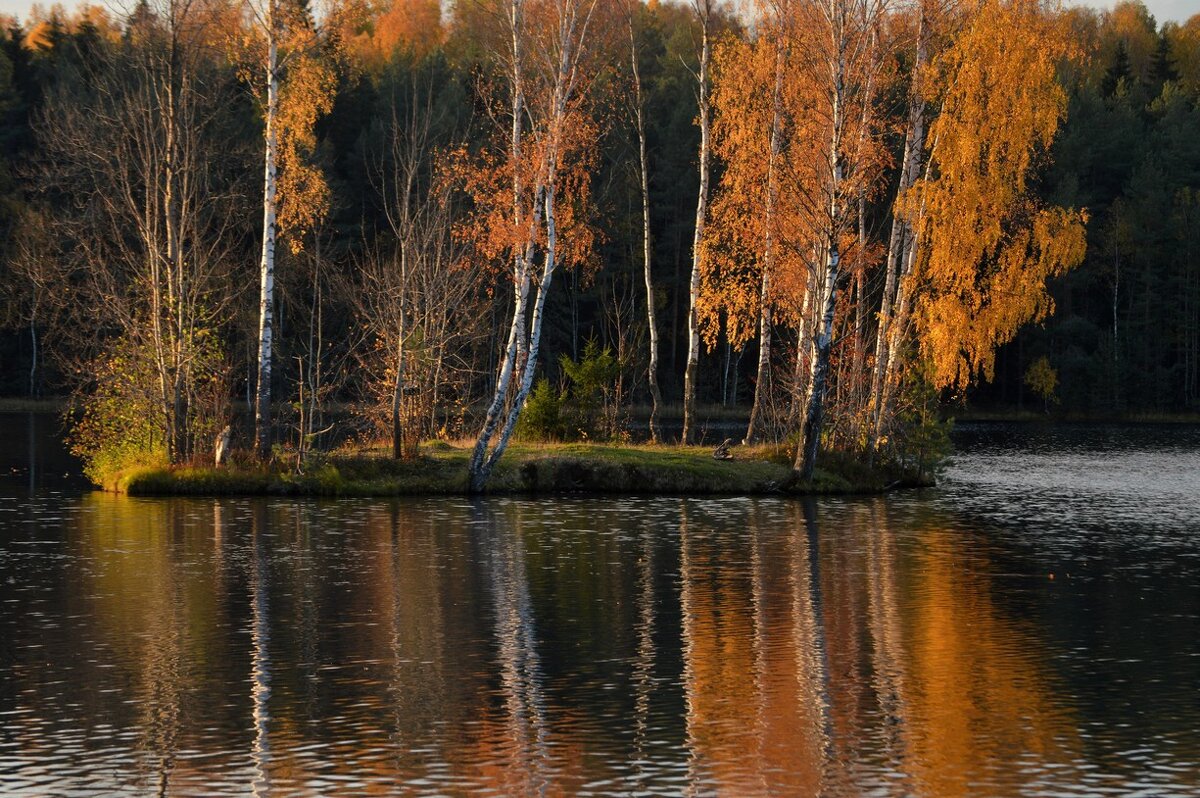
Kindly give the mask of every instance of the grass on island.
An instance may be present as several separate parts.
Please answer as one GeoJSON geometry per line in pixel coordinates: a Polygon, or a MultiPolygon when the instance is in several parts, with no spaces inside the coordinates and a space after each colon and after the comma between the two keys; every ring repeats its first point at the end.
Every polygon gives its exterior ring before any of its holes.
{"type": "MultiPolygon", "coordinates": [[[[490,478],[485,493],[498,494],[582,493],[696,495],[738,495],[795,493],[863,493],[881,491],[900,484],[916,484],[916,480],[894,471],[872,470],[855,461],[828,454],[811,484],[795,484],[785,448],[776,446],[734,447],[732,461],[713,460],[711,446],[688,446],[573,443],[549,444],[515,442],[509,447],[490,478]]],[[[338,451],[310,462],[298,473],[293,463],[272,465],[241,463],[218,468],[207,466],[144,467],[125,469],[104,480],[104,489],[134,495],[256,495],[260,494],[344,496],[446,495],[467,493],[470,444],[434,441],[423,444],[417,459],[396,461],[385,447],[338,451]]]]}

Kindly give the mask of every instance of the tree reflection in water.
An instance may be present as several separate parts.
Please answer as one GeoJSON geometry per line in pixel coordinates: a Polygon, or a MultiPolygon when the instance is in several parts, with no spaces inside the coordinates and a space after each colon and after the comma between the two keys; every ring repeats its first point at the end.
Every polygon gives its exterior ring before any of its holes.
{"type": "MultiPolygon", "coordinates": [[[[1014,556],[931,510],[882,500],[807,502],[718,499],[422,502],[150,501],[98,496],[84,499],[64,521],[58,557],[0,560],[0,589],[13,612],[3,617],[2,767],[17,794],[118,791],[295,794],[430,792],[458,794],[852,794],[872,790],[923,795],[1054,792],[1074,785],[1185,784],[1196,777],[1197,741],[1164,720],[1174,751],[1153,774],[1120,759],[1124,738],[1098,739],[1085,716],[1088,685],[1064,680],[1038,608],[1055,595],[1028,588],[1012,601],[1014,556]]],[[[1158,726],[1138,730],[1153,745],[1158,726]]],[[[1054,603],[1058,615],[1076,605],[1054,603]]]]}

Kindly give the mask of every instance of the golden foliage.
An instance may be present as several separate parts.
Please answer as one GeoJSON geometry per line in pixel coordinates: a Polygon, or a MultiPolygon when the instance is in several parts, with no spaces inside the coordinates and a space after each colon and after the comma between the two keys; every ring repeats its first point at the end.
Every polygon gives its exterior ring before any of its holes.
{"type": "MultiPolygon", "coordinates": [[[[549,131],[543,130],[529,134],[524,156],[520,162],[493,151],[472,152],[463,148],[449,154],[446,165],[449,174],[469,196],[475,210],[458,225],[456,236],[472,244],[477,265],[485,269],[503,269],[531,242],[540,249],[547,244],[545,225],[531,226],[530,219],[539,200],[538,186],[545,182],[546,149],[550,146],[549,131]],[[514,172],[523,189],[516,205],[522,209],[519,217],[514,215],[514,172]]],[[[561,265],[592,270],[598,266],[594,254],[597,232],[591,224],[591,178],[599,135],[596,123],[586,114],[578,110],[571,112],[556,139],[556,170],[555,217],[557,230],[556,259],[561,265]]]]}
{"type": "MultiPolygon", "coordinates": [[[[603,29],[616,8],[577,0],[523,0],[516,35],[521,44],[520,71],[520,142],[515,144],[511,136],[514,64],[511,55],[498,48],[493,54],[504,66],[504,87],[497,92],[483,91],[484,101],[493,103],[488,113],[497,123],[489,142],[480,150],[459,149],[449,160],[449,169],[475,207],[455,234],[474,245],[474,256],[482,268],[504,268],[531,246],[542,253],[549,242],[545,217],[535,224],[546,206],[547,192],[553,192],[556,263],[568,267],[595,268],[594,247],[598,233],[590,222],[592,176],[595,170],[600,128],[593,111],[593,87],[603,72],[604,39],[589,32],[603,29]],[[590,29],[579,22],[586,15],[590,29]]],[[[504,39],[493,29],[490,40],[497,48],[504,39]]],[[[496,7],[494,19],[503,19],[503,7],[496,7]]]]}
{"type": "Polygon", "coordinates": [[[991,379],[995,347],[1012,339],[1021,324],[1043,318],[1052,308],[1045,281],[1080,263],[1085,247],[1084,211],[1040,206],[1028,184],[1065,115],[1066,97],[1055,76],[1059,63],[1074,53],[1062,19],[1047,13],[1037,0],[984,0],[935,66],[938,82],[946,88],[940,99],[941,111],[930,127],[931,148],[929,170],[899,206],[912,220],[920,238],[920,262],[914,276],[919,282],[918,321],[922,353],[931,361],[936,386],[965,386],[977,373],[991,379]]]}
{"type": "Polygon", "coordinates": [[[1164,33],[1170,44],[1170,53],[1172,61],[1179,75],[1180,82],[1190,94],[1200,93],[1200,13],[1196,13],[1180,26],[1164,26],[1164,33]]]}
{"type": "Polygon", "coordinates": [[[325,215],[329,209],[330,192],[320,168],[314,161],[316,144],[314,129],[317,120],[331,110],[336,86],[336,77],[329,63],[319,53],[297,51],[281,87],[278,120],[280,135],[278,196],[279,200],[278,223],[280,230],[287,233],[289,245],[294,254],[302,250],[304,238],[325,215]]]}
{"type": "Polygon", "coordinates": [[[837,115],[832,110],[830,64],[836,61],[828,20],[814,3],[798,0],[765,7],[759,35],[750,41],[732,38],[719,44],[715,56],[713,149],[725,168],[714,198],[703,246],[701,294],[697,309],[705,340],[711,347],[720,333],[722,317],[728,339],[737,347],[755,335],[760,311],[762,274],[770,261],[770,291],[766,299],[778,320],[802,326],[801,309],[814,272],[822,262],[831,233],[841,244],[845,267],[862,269],[880,258],[878,247],[860,247],[851,230],[853,197],[873,198],[886,187],[882,176],[890,158],[883,143],[875,97],[887,75],[878,59],[877,35],[864,21],[848,21],[841,33],[856,56],[847,61],[837,115]],[[836,123],[843,172],[835,187],[830,165],[836,123]],[[778,151],[772,156],[770,135],[777,109],[780,117],[778,151]]]}
{"type": "Polygon", "coordinates": [[[426,55],[441,42],[443,35],[440,4],[437,0],[395,0],[377,19],[372,42],[377,53],[385,57],[399,50],[408,50],[419,57],[426,55]]]}
{"type": "Polygon", "coordinates": [[[426,57],[445,40],[439,0],[392,0],[374,4],[365,0],[348,0],[335,4],[326,24],[336,31],[339,39],[354,62],[369,69],[378,69],[398,53],[408,53],[418,58],[426,57]]]}
{"type": "Polygon", "coordinates": [[[776,60],[776,43],[760,38],[753,42],[730,38],[718,44],[714,57],[713,117],[712,130],[714,152],[726,167],[709,209],[710,216],[703,246],[701,288],[696,311],[706,346],[713,348],[721,332],[721,320],[724,316],[726,337],[737,348],[755,336],[760,303],[762,271],[765,267],[764,248],[772,215],[764,212],[768,199],[776,60]]]}
{"type": "MultiPolygon", "coordinates": [[[[121,40],[122,26],[104,6],[86,3],[79,5],[72,13],[67,13],[61,3],[55,3],[48,9],[39,4],[33,4],[29,14],[29,28],[22,40],[22,47],[35,51],[51,50],[55,43],[53,39],[55,28],[64,34],[76,34],[88,26],[102,39],[113,44],[121,40]]],[[[20,27],[14,17],[12,27],[20,27]]]]}

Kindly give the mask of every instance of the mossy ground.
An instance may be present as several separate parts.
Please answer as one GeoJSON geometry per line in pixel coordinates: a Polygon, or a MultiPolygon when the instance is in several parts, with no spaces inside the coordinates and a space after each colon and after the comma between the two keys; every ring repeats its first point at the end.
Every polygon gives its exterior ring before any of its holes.
{"type": "MultiPolygon", "coordinates": [[[[710,447],[635,445],[513,443],[502,458],[487,485],[487,494],[533,494],[580,493],[688,495],[755,495],[797,493],[868,493],[914,482],[901,473],[869,469],[848,459],[830,456],[811,483],[795,483],[786,453],[778,447],[736,447],[733,460],[714,461],[710,447]]],[[[107,490],[138,495],[255,495],[264,494],[336,496],[459,495],[466,493],[469,445],[438,442],[423,444],[419,458],[402,461],[391,460],[384,448],[337,451],[296,471],[293,465],[237,464],[220,468],[197,466],[129,468],[104,479],[102,487],[107,490]]]]}

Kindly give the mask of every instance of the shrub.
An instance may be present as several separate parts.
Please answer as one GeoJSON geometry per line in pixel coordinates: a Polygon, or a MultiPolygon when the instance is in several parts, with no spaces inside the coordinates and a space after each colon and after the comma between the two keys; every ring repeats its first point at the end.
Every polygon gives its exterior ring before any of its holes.
{"type": "Polygon", "coordinates": [[[919,481],[938,473],[951,451],[950,431],[953,421],[941,419],[939,412],[939,395],[925,375],[916,373],[906,380],[901,393],[894,434],[890,442],[891,452],[902,469],[914,471],[919,481]]]}
{"type": "Polygon", "coordinates": [[[569,382],[561,413],[568,439],[610,440],[617,435],[614,383],[620,375],[620,364],[607,347],[602,350],[595,339],[588,339],[578,363],[564,354],[560,359],[560,365],[569,382]]]}
{"type": "Polygon", "coordinates": [[[125,336],[114,340],[87,365],[92,382],[75,396],[66,421],[72,426],[68,439],[72,452],[83,460],[85,475],[99,486],[118,472],[134,466],[162,466],[172,458],[172,430],[176,430],[174,460],[177,464],[199,455],[211,455],[211,443],[217,431],[228,419],[228,380],[226,363],[216,336],[203,331],[193,334],[186,347],[193,359],[181,368],[181,401],[177,406],[164,399],[153,346],[125,336]]]}
{"type": "Polygon", "coordinates": [[[67,438],[72,452],[84,462],[84,474],[95,484],[103,484],[106,478],[128,467],[162,465],[167,463],[167,443],[163,427],[161,406],[154,395],[154,376],[151,359],[141,356],[136,346],[122,339],[108,352],[96,358],[90,365],[94,382],[90,392],[77,397],[68,411],[68,423],[75,421],[67,438]]]}
{"type": "Polygon", "coordinates": [[[538,380],[528,397],[520,415],[516,432],[519,437],[526,440],[552,441],[564,439],[564,429],[561,416],[563,399],[551,386],[547,379],[543,378],[538,380]]]}
{"type": "Polygon", "coordinates": [[[1057,396],[1058,378],[1058,372],[1050,364],[1049,360],[1046,356],[1042,356],[1033,362],[1024,375],[1024,384],[1036,395],[1043,400],[1044,410],[1048,414],[1050,403],[1057,404],[1059,400],[1057,396]]]}

